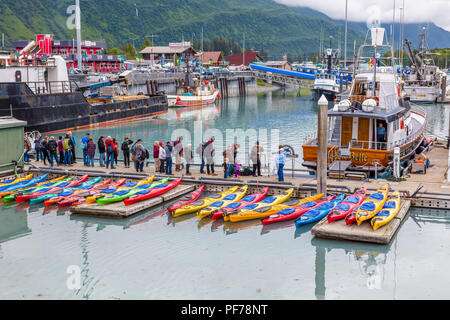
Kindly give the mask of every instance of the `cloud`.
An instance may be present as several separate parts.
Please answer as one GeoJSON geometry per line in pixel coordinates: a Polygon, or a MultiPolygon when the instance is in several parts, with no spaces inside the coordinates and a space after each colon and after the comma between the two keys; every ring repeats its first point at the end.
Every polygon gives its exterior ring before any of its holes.
{"type": "MultiPolygon", "coordinates": [[[[450,32],[450,20],[449,16],[450,8],[450,0],[395,0],[395,9],[396,22],[400,21],[402,3],[405,2],[405,23],[411,23],[432,22],[450,32]]],[[[382,23],[390,23],[393,18],[393,14],[394,0],[348,0],[348,20],[360,22],[368,21],[374,14],[378,14],[382,23]]],[[[285,5],[294,6],[302,6],[317,10],[335,19],[345,19],[345,0],[274,0],[277,2],[285,5]]]]}

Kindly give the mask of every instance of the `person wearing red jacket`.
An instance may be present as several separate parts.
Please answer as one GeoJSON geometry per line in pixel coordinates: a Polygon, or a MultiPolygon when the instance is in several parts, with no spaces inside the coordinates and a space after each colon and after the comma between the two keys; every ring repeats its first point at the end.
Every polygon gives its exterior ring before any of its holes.
{"type": "Polygon", "coordinates": [[[113,142],[113,140],[110,135],[109,135],[105,141],[106,152],[107,154],[106,166],[107,170],[110,163],[111,167],[111,169],[115,169],[114,164],[114,157],[116,150],[116,146],[113,142]]]}

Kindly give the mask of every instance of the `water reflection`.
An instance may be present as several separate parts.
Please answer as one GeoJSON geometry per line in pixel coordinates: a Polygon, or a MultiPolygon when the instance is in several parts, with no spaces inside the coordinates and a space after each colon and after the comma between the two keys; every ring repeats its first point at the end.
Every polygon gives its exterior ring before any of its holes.
{"type": "Polygon", "coordinates": [[[256,226],[260,226],[262,222],[258,219],[254,219],[252,220],[251,220],[236,222],[225,221],[223,225],[223,230],[226,235],[229,235],[237,233],[242,230],[248,229],[256,226]]]}
{"type": "Polygon", "coordinates": [[[26,211],[22,211],[16,212],[15,207],[17,206],[4,206],[0,211],[0,243],[5,242],[31,234],[32,230],[28,226],[28,219],[26,211]]]}

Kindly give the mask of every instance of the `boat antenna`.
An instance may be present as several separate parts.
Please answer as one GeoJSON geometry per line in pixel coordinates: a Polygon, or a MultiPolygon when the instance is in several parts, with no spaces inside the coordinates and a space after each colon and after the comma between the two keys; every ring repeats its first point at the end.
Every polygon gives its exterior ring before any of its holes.
{"type": "Polygon", "coordinates": [[[348,0],[346,0],[345,7],[345,28],[344,45],[344,69],[346,69],[347,61],[347,24],[348,0]]]}
{"type": "Polygon", "coordinates": [[[77,43],[77,57],[78,67],[81,71],[82,67],[82,61],[81,42],[81,30],[80,5],[79,0],[76,0],[76,23],[77,43]]]}

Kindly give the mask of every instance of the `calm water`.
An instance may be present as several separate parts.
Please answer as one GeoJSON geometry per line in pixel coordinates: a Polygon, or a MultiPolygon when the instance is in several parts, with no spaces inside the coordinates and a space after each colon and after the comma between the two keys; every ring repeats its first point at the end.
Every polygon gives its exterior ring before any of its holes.
{"type": "MultiPolygon", "coordinates": [[[[48,299],[52,298],[75,299],[332,299],[449,299],[450,276],[447,269],[450,264],[450,211],[411,209],[407,218],[391,244],[384,246],[314,239],[310,234],[311,226],[297,230],[293,225],[277,229],[264,229],[255,221],[234,224],[205,221],[199,224],[195,214],[173,219],[164,212],[168,204],[125,220],[111,220],[75,217],[64,211],[48,210],[40,206],[18,205],[0,206],[0,299],[48,299]],[[77,290],[67,288],[69,266],[77,266],[81,273],[81,288],[77,290]]],[[[244,99],[230,99],[212,108],[201,111],[172,112],[156,120],[135,122],[112,128],[89,130],[94,136],[103,135],[140,137],[150,142],[161,137],[170,138],[173,131],[181,126],[193,129],[196,118],[209,128],[279,128],[282,139],[299,150],[304,138],[314,130],[317,108],[308,99],[274,92],[244,99]]],[[[449,107],[427,106],[431,113],[430,130],[439,135],[446,135],[449,107]]],[[[75,132],[79,138],[84,132],[75,132]]]]}

